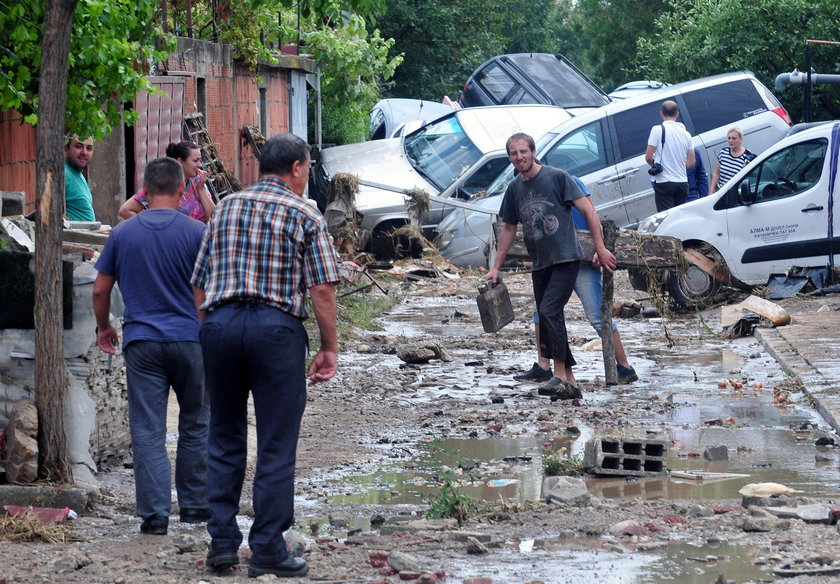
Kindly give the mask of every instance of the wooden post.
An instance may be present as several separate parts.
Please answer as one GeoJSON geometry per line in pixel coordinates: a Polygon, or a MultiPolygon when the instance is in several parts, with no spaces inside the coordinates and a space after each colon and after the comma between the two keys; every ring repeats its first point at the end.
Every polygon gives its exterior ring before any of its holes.
{"type": "Polygon", "coordinates": [[[40,477],[50,481],[72,482],[72,475],[67,461],[64,419],[64,399],[66,388],[63,336],[63,320],[61,256],[65,183],[64,178],[64,131],[69,47],[75,8],[78,0],[47,0],[43,27],[37,134],[37,148],[35,287],[34,321],[35,325],[35,397],[39,421],[38,436],[40,477]]]}
{"type": "MultiPolygon", "coordinates": [[[[602,293],[601,316],[601,328],[600,333],[605,373],[605,381],[607,385],[614,385],[618,383],[612,328],[612,312],[614,293],[614,279],[613,274],[602,268],[602,293]]],[[[605,245],[611,252],[615,253],[616,242],[618,234],[618,230],[613,220],[602,220],[602,228],[605,245]]]]}

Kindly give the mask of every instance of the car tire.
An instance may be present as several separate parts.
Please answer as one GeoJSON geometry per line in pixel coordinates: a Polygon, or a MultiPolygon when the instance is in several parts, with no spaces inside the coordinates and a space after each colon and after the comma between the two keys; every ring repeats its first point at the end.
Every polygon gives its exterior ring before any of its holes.
{"type": "Polygon", "coordinates": [[[394,232],[402,227],[402,225],[391,223],[384,226],[377,226],[373,232],[371,242],[371,249],[376,259],[384,261],[389,261],[397,259],[414,258],[419,258],[422,254],[422,246],[419,241],[404,235],[394,235],[394,232]]]}
{"type": "Polygon", "coordinates": [[[689,263],[683,270],[672,271],[668,279],[668,290],[671,297],[680,307],[689,310],[704,309],[721,289],[721,283],[696,265],[689,263]]]}

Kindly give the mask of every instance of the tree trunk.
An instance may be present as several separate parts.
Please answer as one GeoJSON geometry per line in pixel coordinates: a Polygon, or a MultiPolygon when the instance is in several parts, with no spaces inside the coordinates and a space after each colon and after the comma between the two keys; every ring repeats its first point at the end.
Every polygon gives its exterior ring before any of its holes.
{"type": "Polygon", "coordinates": [[[35,392],[39,421],[38,435],[40,476],[46,480],[62,482],[73,481],[67,460],[64,415],[64,399],[66,387],[63,342],[61,250],[62,246],[62,218],[64,207],[64,131],[69,48],[75,7],[79,0],[47,0],[44,18],[41,67],[39,85],[39,117],[37,129],[36,238],[35,269],[35,330],[36,352],[35,392]]]}

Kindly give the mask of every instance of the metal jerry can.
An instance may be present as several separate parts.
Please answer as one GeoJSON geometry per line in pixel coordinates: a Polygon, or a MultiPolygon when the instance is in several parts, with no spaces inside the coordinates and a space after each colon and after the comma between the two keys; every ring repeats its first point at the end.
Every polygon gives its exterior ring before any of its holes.
{"type": "Polygon", "coordinates": [[[485,332],[496,332],[514,320],[512,305],[507,288],[499,278],[495,286],[487,282],[481,284],[478,288],[479,293],[477,297],[477,302],[482,323],[485,332]]]}

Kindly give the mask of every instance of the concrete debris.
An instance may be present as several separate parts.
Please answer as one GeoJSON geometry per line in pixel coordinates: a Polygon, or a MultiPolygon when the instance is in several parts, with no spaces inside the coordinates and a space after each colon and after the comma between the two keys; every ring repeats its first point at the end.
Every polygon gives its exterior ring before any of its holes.
{"type": "Polygon", "coordinates": [[[485,545],[472,536],[467,539],[466,553],[474,555],[480,555],[487,554],[489,551],[485,545]]]}
{"type": "Polygon", "coordinates": [[[592,497],[588,490],[584,479],[576,477],[560,476],[550,476],[543,480],[542,490],[545,502],[549,504],[555,504],[569,506],[584,506],[591,502],[592,497]]]}
{"type": "Polygon", "coordinates": [[[400,551],[392,550],[388,555],[388,564],[390,568],[398,572],[409,571],[416,572],[420,572],[422,571],[419,560],[413,555],[400,551]]]}
{"type": "Polygon", "coordinates": [[[703,459],[707,461],[728,461],[729,459],[727,446],[723,445],[718,446],[710,446],[705,449],[703,453],[703,459]]]}
{"type": "Polygon", "coordinates": [[[450,362],[453,360],[446,350],[436,343],[432,342],[423,342],[419,343],[413,343],[397,348],[397,356],[406,363],[415,364],[427,363],[433,359],[439,359],[444,362],[450,362]]]}
{"type": "Polygon", "coordinates": [[[7,457],[6,470],[7,480],[11,483],[31,483],[38,479],[38,445],[37,441],[38,423],[37,409],[30,400],[21,400],[14,403],[7,431],[7,457]]]}

